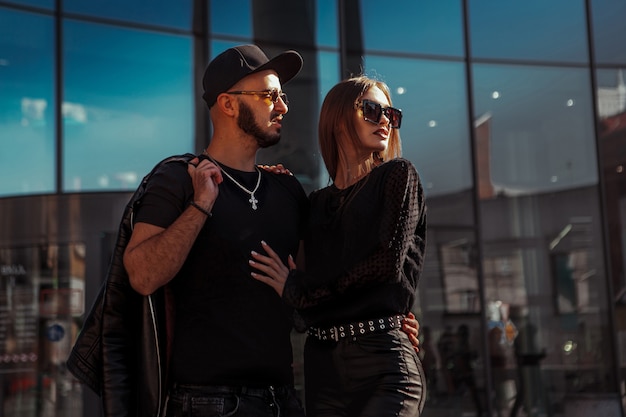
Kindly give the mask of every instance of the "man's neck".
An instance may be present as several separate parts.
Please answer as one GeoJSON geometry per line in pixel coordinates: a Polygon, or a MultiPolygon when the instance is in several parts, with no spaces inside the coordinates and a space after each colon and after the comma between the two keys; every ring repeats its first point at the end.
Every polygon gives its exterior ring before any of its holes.
{"type": "Polygon", "coordinates": [[[241,171],[255,171],[257,149],[242,146],[240,143],[233,143],[232,146],[226,147],[212,141],[210,145],[206,148],[205,152],[210,158],[215,160],[219,163],[241,171]]]}

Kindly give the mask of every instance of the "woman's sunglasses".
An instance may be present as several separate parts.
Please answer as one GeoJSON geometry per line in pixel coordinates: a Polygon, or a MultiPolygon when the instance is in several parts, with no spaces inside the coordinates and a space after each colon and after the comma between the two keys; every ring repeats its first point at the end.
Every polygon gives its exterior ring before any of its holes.
{"type": "Polygon", "coordinates": [[[356,101],[355,108],[361,110],[365,121],[378,125],[383,114],[389,119],[389,125],[391,128],[400,129],[402,118],[402,111],[399,109],[391,107],[387,107],[383,108],[380,104],[367,99],[356,101]]]}

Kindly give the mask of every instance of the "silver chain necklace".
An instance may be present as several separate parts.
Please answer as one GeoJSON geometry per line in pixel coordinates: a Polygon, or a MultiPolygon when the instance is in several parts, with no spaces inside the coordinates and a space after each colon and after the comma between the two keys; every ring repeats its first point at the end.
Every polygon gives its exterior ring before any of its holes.
{"type": "Polygon", "coordinates": [[[249,190],[241,184],[234,178],[224,170],[220,164],[215,160],[205,151],[203,152],[207,157],[207,158],[220,168],[221,172],[225,175],[236,185],[245,192],[250,195],[250,199],[247,201],[251,203],[252,210],[257,210],[258,207],[257,204],[259,202],[255,197],[255,193],[258,189],[260,184],[261,178],[261,172],[258,167],[255,166],[256,171],[258,172],[258,176],[256,184],[252,191],[249,190]]]}

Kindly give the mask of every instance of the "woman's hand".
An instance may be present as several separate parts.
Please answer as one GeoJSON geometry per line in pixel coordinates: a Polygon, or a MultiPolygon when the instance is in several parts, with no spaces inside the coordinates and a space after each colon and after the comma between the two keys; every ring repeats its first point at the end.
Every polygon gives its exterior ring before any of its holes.
{"type": "Polygon", "coordinates": [[[402,322],[402,329],[408,336],[417,354],[419,351],[419,345],[420,343],[418,338],[419,334],[419,324],[412,312],[409,312],[402,322]]]}
{"type": "Polygon", "coordinates": [[[261,243],[268,256],[263,255],[254,251],[250,252],[253,259],[248,261],[251,266],[264,274],[251,272],[252,277],[270,286],[282,297],[283,289],[289,273],[290,269],[295,269],[296,265],[291,254],[288,259],[289,267],[285,266],[279,257],[266,242],[262,241],[261,243]]]}

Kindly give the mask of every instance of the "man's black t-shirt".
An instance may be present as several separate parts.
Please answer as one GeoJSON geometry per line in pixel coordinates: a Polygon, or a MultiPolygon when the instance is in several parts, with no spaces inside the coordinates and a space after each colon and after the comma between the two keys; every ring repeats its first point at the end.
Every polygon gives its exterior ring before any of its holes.
{"type": "MultiPolygon", "coordinates": [[[[271,287],[252,278],[249,263],[251,250],[264,253],[260,240],[267,242],[279,255],[286,265],[289,253],[295,257],[308,213],[308,199],[296,177],[261,171],[261,182],[255,194],[258,206],[255,211],[249,202],[250,196],[224,174],[224,181],[219,187],[219,195],[212,209],[213,216],[207,219],[181,270],[171,282],[176,304],[176,312],[171,371],[172,381],[186,384],[239,385],[251,386],[293,384],[290,332],[292,325],[290,311],[271,287]]],[[[185,164],[171,163],[164,166],[152,177],[137,212],[136,222],[143,222],[166,228],[181,214],[193,197],[193,188],[185,164]]],[[[253,190],[260,175],[256,172],[244,172],[222,166],[232,177],[249,190],[253,190]]]]}

